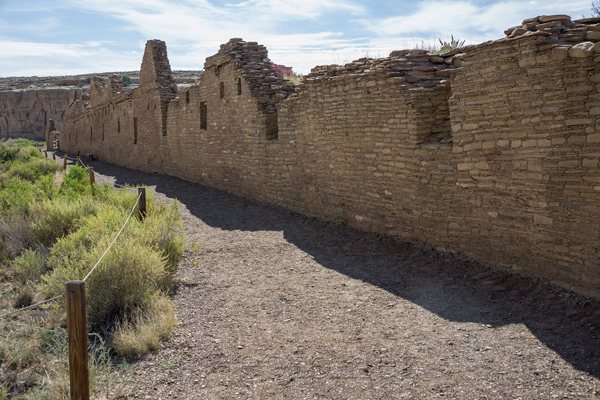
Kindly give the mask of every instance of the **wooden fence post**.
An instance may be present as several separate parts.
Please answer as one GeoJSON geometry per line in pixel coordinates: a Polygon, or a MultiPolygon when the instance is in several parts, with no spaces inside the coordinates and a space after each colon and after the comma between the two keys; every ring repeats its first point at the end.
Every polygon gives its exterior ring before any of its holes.
{"type": "Polygon", "coordinates": [[[139,187],[138,190],[139,201],[138,206],[138,214],[140,221],[143,221],[146,215],[146,188],[142,187],[139,187]]]}
{"type": "Polygon", "coordinates": [[[48,155],[46,150],[44,150],[45,158],[48,158],[48,155]]]}
{"type": "Polygon", "coordinates": [[[80,157],[78,154],[76,161],[76,165],[78,166],[82,166],[80,158],[80,157]]]}
{"type": "Polygon", "coordinates": [[[67,166],[67,155],[65,152],[64,157],[63,168],[66,172],[67,166]]]}
{"type": "Polygon", "coordinates": [[[69,355],[70,383],[71,400],[89,400],[88,343],[87,320],[85,294],[85,281],[70,281],[66,283],[67,309],[67,323],[69,355]]]}
{"type": "Polygon", "coordinates": [[[54,152],[52,154],[53,160],[56,160],[56,156],[54,152]]]}
{"type": "Polygon", "coordinates": [[[95,196],[94,183],[95,185],[95,177],[93,169],[93,167],[88,167],[89,173],[90,183],[91,187],[92,195],[95,196]]]}

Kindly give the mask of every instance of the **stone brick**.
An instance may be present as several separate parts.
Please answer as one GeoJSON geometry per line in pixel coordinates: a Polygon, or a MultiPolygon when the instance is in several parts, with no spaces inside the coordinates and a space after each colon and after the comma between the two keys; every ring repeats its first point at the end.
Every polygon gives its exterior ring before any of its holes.
{"type": "Polygon", "coordinates": [[[590,143],[600,143],[600,134],[595,134],[597,133],[593,134],[587,135],[587,142],[590,143]]]}
{"type": "Polygon", "coordinates": [[[568,52],[568,56],[575,58],[583,58],[592,56],[595,52],[594,47],[595,44],[592,42],[584,42],[575,45],[570,48],[568,52]]]}

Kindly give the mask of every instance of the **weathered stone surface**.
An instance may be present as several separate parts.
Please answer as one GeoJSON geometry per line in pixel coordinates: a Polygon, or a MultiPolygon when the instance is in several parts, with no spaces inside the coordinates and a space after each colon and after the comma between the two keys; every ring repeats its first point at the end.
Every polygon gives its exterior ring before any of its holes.
{"type": "Polygon", "coordinates": [[[543,23],[555,21],[563,21],[568,20],[566,21],[571,21],[571,17],[567,15],[553,15],[545,16],[545,15],[539,17],[539,22],[543,23]]]}
{"type": "Polygon", "coordinates": [[[50,120],[54,120],[58,129],[62,126],[65,112],[72,103],[77,95],[83,93],[82,89],[57,88],[53,89],[5,91],[0,93],[0,140],[10,137],[24,137],[44,141],[46,129],[50,120]]]}
{"type": "Polygon", "coordinates": [[[579,58],[591,57],[594,53],[595,44],[592,42],[583,42],[573,46],[569,49],[568,53],[570,57],[579,58]]]}

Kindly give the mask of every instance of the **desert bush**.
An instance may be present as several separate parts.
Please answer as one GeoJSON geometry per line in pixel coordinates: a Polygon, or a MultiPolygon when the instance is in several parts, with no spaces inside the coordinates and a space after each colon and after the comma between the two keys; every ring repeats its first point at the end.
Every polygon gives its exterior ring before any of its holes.
{"type": "Polygon", "coordinates": [[[8,215],[15,214],[20,214],[25,215],[29,214],[30,208],[32,204],[42,197],[43,194],[31,183],[23,180],[18,177],[14,177],[1,182],[0,183],[0,214],[8,215]]]}
{"type": "Polygon", "coordinates": [[[11,147],[5,143],[1,143],[3,144],[0,144],[0,162],[4,163],[8,162],[12,162],[16,157],[20,150],[16,147],[11,147]]]}
{"type": "Polygon", "coordinates": [[[57,163],[48,159],[38,159],[32,159],[26,162],[20,161],[13,162],[8,172],[8,176],[12,177],[16,176],[26,181],[34,182],[43,176],[57,172],[62,167],[57,163]]]}
{"type": "Polygon", "coordinates": [[[68,198],[77,198],[87,193],[91,193],[91,190],[89,182],[89,174],[86,169],[78,166],[72,166],[64,176],[64,177],[59,190],[59,194],[68,198]]]}
{"type": "Polygon", "coordinates": [[[35,291],[33,287],[29,284],[25,284],[25,285],[17,288],[14,299],[13,304],[14,309],[19,309],[25,307],[26,307],[32,304],[35,296],[35,291]]]}
{"type": "Polygon", "coordinates": [[[25,285],[29,282],[38,282],[43,272],[43,259],[37,251],[27,249],[20,255],[11,262],[11,268],[13,276],[22,284],[25,285]]]}
{"type": "MultiPolygon", "coordinates": [[[[121,236],[86,282],[86,298],[88,313],[88,322],[93,329],[107,328],[111,326],[114,321],[126,315],[131,315],[138,309],[146,309],[150,306],[152,298],[160,291],[160,283],[164,280],[166,273],[164,259],[149,247],[139,243],[135,237],[126,235],[121,236]]],[[[45,277],[46,286],[44,291],[48,297],[63,293],[65,281],[83,279],[111,242],[112,238],[107,237],[93,244],[87,253],[68,258],[61,256],[52,260],[52,273],[45,277]]],[[[57,246],[61,241],[68,242],[72,238],[68,236],[58,241],[57,246]]]]}
{"type": "Polygon", "coordinates": [[[37,239],[46,246],[49,247],[55,243],[57,239],[76,230],[81,218],[98,212],[99,204],[90,197],[81,197],[75,200],[67,198],[57,198],[52,200],[46,199],[37,203],[32,206],[31,215],[31,228],[37,239]]]}
{"type": "MultiPolygon", "coordinates": [[[[151,201],[152,206],[148,208],[148,212],[143,224],[138,223],[134,224],[134,230],[133,234],[138,237],[140,241],[159,251],[162,256],[166,261],[166,265],[168,273],[167,278],[174,274],[181,259],[185,245],[185,238],[183,234],[183,224],[181,221],[177,203],[175,202],[168,206],[151,201]]],[[[163,290],[171,290],[171,282],[166,281],[163,290]]],[[[153,201],[153,195],[149,196],[153,201]]]]}
{"type": "Polygon", "coordinates": [[[33,232],[30,227],[28,221],[21,215],[18,214],[8,218],[7,217],[0,219],[0,234],[2,245],[2,256],[12,260],[13,259],[28,249],[36,248],[38,247],[38,243],[33,232]]]}

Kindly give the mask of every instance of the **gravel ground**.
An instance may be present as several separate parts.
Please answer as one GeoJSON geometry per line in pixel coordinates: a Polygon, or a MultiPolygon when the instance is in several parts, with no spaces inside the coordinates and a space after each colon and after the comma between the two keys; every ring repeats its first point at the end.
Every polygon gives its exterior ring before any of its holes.
{"type": "Polygon", "coordinates": [[[159,350],[134,363],[126,385],[131,399],[320,399],[423,399],[443,397],[458,399],[600,399],[600,302],[581,297],[540,281],[493,269],[460,255],[440,253],[420,246],[310,218],[286,210],[166,176],[143,173],[95,161],[92,165],[99,176],[120,184],[140,183],[153,187],[160,202],[178,198],[188,240],[201,243],[200,250],[187,250],[178,272],[178,284],[173,299],[179,322],[171,340],[162,344],[159,350]]]}

